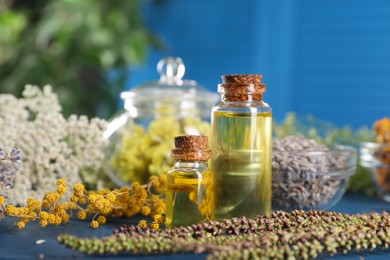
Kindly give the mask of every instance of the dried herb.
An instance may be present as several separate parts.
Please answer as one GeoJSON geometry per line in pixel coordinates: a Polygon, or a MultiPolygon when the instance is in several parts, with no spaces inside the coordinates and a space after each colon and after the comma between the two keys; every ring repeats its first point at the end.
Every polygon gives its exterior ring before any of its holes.
{"type": "Polygon", "coordinates": [[[5,199],[8,197],[7,192],[8,189],[11,188],[15,181],[15,176],[16,172],[20,169],[21,159],[21,155],[18,149],[14,148],[8,153],[4,151],[4,150],[0,148],[0,218],[2,218],[4,214],[4,207],[5,199]]]}
{"type": "MultiPolygon", "coordinates": [[[[277,122],[273,124],[273,132],[275,137],[282,138],[288,135],[294,135],[299,134],[311,139],[315,140],[319,143],[325,144],[329,146],[336,144],[350,145],[358,148],[361,142],[374,140],[374,135],[371,129],[367,126],[362,126],[355,129],[348,126],[337,126],[329,122],[318,119],[311,115],[303,116],[298,116],[292,112],[286,114],[285,119],[281,122],[277,122]]],[[[372,196],[375,192],[375,187],[369,172],[358,164],[356,172],[349,180],[347,191],[354,192],[360,192],[372,196]]]]}
{"type": "Polygon", "coordinates": [[[41,90],[37,86],[27,85],[21,98],[17,98],[9,94],[0,94],[0,145],[4,148],[9,149],[16,146],[23,155],[23,168],[16,177],[15,183],[8,193],[8,202],[13,204],[24,205],[27,196],[41,199],[48,190],[54,186],[57,180],[65,177],[72,184],[79,182],[95,187],[98,181],[104,178],[99,171],[104,154],[101,148],[107,143],[103,136],[103,132],[106,128],[106,122],[98,118],[89,119],[85,116],[79,116],[73,115],[66,119],[61,112],[61,107],[58,100],[58,96],[53,92],[51,86],[46,86],[41,90]]]}
{"type": "Polygon", "coordinates": [[[346,184],[347,177],[343,177],[340,173],[338,178],[331,176],[332,173],[342,170],[348,172],[345,162],[350,154],[349,152],[330,152],[327,146],[320,144],[313,140],[300,136],[288,136],[273,141],[272,167],[272,186],[273,190],[272,197],[272,206],[276,209],[290,210],[291,209],[324,209],[334,198],[339,188],[346,184]]]}
{"type": "Polygon", "coordinates": [[[373,125],[373,131],[375,134],[375,142],[366,142],[362,143],[360,148],[361,160],[361,164],[372,173],[372,175],[380,195],[387,201],[389,201],[390,185],[390,120],[387,118],[383,118],[376,121],[373,125]]]}
{"type": "Polygon", "coordinates": [[[373,129],[375,133],[375,138],[377,143],[390,143],[390,120],[387,118],[383,118],[381,119],[376,121],[373,126],[373,129]]]}
{"type": "Polygon", "coordinates": [[[284,259],[290,257],[302,259],[312,259],[321,254],[333,255],[337,253],[345,253],[352,251],[372,250],[378,247],[385,249],[389,248],[390,238],[390,215],[385,212],[381,213],[361,214],[352,215],[333,212],[296,210],[289,213],[282,211],[277,211],[268,216],[258,216],[254,218],[234,218],[221,221],[213,221],[191,226],[159,231],[132,226],[122,226],[114,231],[114,235],[100,239],[83,239],[68,235],[59,236],[58,241],[73,249],[89,254],[109,254],[128,253],[134,255],[168,254],[173,253],[207,253],[209,259],[252,259],[261,258],[284,259]]]}
{"type": "MultiPolygon", "coordinates": [[[[58,225],[67,223],[73,212],[77,211],[77,218],[83,220],[89,215],[92,216],[91,227],[96,229],[101,224],[106,223],[106,216],[119,216],[130,217],[139,214],[152,218],[154,220],[149,225],[152,229],[157,229],[165,220],[162,216],[165,210],[165,203],[160,196],[150,193],[152,188],[161,193],[165,186],[165,176],[151,178],[147,185],[141,185],[138,183],[132,183],[130,187],[125,186],[120,189],[108,190],[87,191],[84,185],[79,183],[72,185],[67,184],[64,179],[60,179],[56,182],[57,187],[55,192],[47,192],[42,201],[29,197],[25,207],[16,207],[12,205],[7,205],[4,210],[7,215],[16,218],[15,225],[18,229],[23,229],[28,222],[38,220],[40,226],[44,227],[48,225],[58,225]],[[73,191],[69,198],[64,199],[69,185],[73,191]]],[[[148,227],[148,224],[145,220],[141,220],[139,227],[148,227]]]]}
{"type": "Polygon", "coordinates": [[[170,106],[160,106],[156,112],[159,116],[150,123],[146,130],[141,125],[130,123],[124,127],[116,134],[110,137],[111,143],[107,152],[108,156],[106,164],[107,164],[106,170],[110,173],[115,175],[119,180],[118,187],[135,181],[145,183],[152,176],[158,176],[165,175],[173,164],[173,160],[170,157],[170,150],[174,148],[172,140],[176,135],[193,133],[199,135],[207,135],[210,131],[210,126],[208,122],[202,121],[200,117],[177,118],[171,115],[179,114],[179,111],[175,111],[175,108],[170,106]]]}

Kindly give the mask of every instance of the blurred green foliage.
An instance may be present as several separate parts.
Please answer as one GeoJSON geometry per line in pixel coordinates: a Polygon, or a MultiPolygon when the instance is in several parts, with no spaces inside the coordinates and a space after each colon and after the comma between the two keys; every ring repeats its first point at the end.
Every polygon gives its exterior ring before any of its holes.
{"type": "MultiPolygon", "coordinates": [[[[335,144],[342,144],[354,146],[355,148],[359,149],[360,143],[364,141],[374,141],[374,133],[369,127],[365,126],[356,129],[346,126],[342,127],[338,127],[333,124],[332,123],[316,119],[314,116],[310,115],[303,117],[298,117],[295,113],[291,112],[286,114],[285,119],[281,122],[277,122],[273,124],[273,128],[274,136],[280,138],[289,135],[295,135],[299,134],[315,140],[318,142],[331,146],[335,144]]],[[[349,180],[348,192],[362,192],[369,195],[373,195],[375,192],[375,188],[373,182],[369,173],[358,164],[356,173],[349,180]]]]}
{"type": "Polygon", "coordinates": [[[25,84],[33,84],[41,86],[51,84],[58,95],[66,116],[72,113],[107,117],[113,114],[117,107],[117,99],[126,79],[129,67],[141,63],[147,54],[149,47],[162,48],[161,42],[147,29],[142,20],[141,13],[141,4],[146,1],[140,0],[132,0],[126,1],[112,0],[3,0],[0,3],[0,92],[9,93],[19,96],[25,84]],[[115,77],[108,78],[108,71],[115,71],[115,77]]]}

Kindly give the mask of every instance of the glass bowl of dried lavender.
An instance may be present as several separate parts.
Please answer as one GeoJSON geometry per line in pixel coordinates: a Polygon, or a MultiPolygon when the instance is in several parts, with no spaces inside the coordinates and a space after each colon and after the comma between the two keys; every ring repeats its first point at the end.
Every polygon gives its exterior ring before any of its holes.
{"type": "Polygon", "coordinates": [[[372,180],[374,182],[378,192],[382,195],[382,198],[386,201],[390,202],[390,144],[388,143],[362,142],[360,146],[360,165],[371,173],[372,180]]]}
{"type": "Polygon", "coordinates": [[[296,209],[300,209],[307,210],[311,209],[320,210],[327,210],[334,206],[342,197],[346,189],[349,177],[355,173],[357,164],[357,151],[353,146],[339,145],[330,148],[311,139],[308,139],[302,136],[288,136],[280,139],[274,139],[273,143],[272,166],[272,206],[274,210],[281,210],[290,211],[296,209]]]}

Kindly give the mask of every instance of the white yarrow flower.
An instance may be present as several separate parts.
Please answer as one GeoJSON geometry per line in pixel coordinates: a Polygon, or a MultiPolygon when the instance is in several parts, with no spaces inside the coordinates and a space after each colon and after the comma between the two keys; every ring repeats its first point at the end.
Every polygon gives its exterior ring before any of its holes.
{"type": "Polygon", "coordinates": [[[16,176],[15,184],[9,192],[8,203],[17,204],[24,204],[28,195],[40,200],[44,194],[51,190],[57,179],[62,178],[67,179],[71,183],[89,180],[96,183],[99,179],[96,175],[100,167],[100,163],[104,156],[102,148],[107,142],[103,137],[103,132],[106,128],[106,121],[98,118],[89,120],[86,116],[79,116],[73,115],[66,119],[62,115],[58,97],[52,90],[51,86],[45,86],[42,91],[37,86],[27,85],[23,93],[23,97],[18,99],[8,94],[0,94],[0,146],[7,151],[14,147],[18,148],[23,156],[23,166],[16,176]]]}

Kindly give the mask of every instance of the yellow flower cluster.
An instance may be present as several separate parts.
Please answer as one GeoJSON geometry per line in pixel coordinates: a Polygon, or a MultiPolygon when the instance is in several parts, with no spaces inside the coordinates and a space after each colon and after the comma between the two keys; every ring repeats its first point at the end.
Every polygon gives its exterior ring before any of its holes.
{"type": "Polygon", "coordinates": [[[9,216],[16,217],[20,219],[15,223],[16,228],[23,229],[26,223],[38,219],[40,227],[44,227],[49,224],[58,225],[62,223],[68,223],[70,216],[68,210],[76,209],[76,205],[73,205],[67,202],[60,202],[59,200],[66,191],[66,184],[65,180],[61,179],[57,181],[57,189],[55,193],[47,192],[41,203],[40,201],[30,197],[27,200],[27,206],[23,207],[16,207],[12,205],[8,205],[5,209],[5,213],[9,216]]]}
{"type": "Polygon", "coordinates": [[[4,204],[5,200],[4,196],[0,195],[0,220],[4,215],[3,216],[4,209],[4,204]]]}
{"type": "Polygon", "coordinates": [[[165,175],[171,167],[173,162],[169,152],[175,147],[172,141],[175,136],[186,134],[209,135],[210,127],[208,122],[203,121],[198,117],[183,118],[179,119],[173,115],[177,115],[181,112],[175,110],[173,106],[164,106],[157,109],[157,112],[160,116],[150,123],[148,129],[145,130],[140,126],[130,122],[120,134],[119,140],[112,152],[112,156],[109,160],[109,164],[112,169],[121,180],[125,182],[132,182],[137,181],[144,184],[151,176],[158,176],[165,175]]]}
{"type": "MultiPolygon", "coordinates": [[[[206,185],[206,189],[205,190],[206,192],[204,197],[200,203],[198,207],[201,214],[201,215],[206,217],[206,219],[210,220],[214,219],[214,188],[212,175],[210,174],[204,181],[204,185],[206,185]]],[[[191,196],[191,192],[190,195],[191,196]]],[[[191,201],[191,197],[190,198],[191,201]]]]}
{"type": "Polygon", "coordinates": [[[155,214],[152,218],[153,221],[148,224],[146,220],[140,220],[140,222],[138,224],[139,227],[143,229],[150,228],[156,230],[158,230],[161,224],[165,223],[165,218],[161,216],[163,215],[157,214],[155,214]]]}
{"type": "MultiPolygon", "coordinates": [[[[47,192],[43,198],[42,202],[33,198],[27,198],[27,207],[16,207],[12,205],[6,206],[5,212],[8,216],[12,216],[19,219],[16,223],[16,228],[23,229],[28,221],[39,220],[39,226],[44,227],[50,224],[58,225],[62,223],[67,223],[73,211],[77,211],[76,217],[81,220],[86,219],[88,215],[93,215],[91,222],[91,228],[97,228],[107,221],[106,216],[130,217],[139,214],[150,217],[154,220],[148,225],[152,228],[158,229],[160,224],[164,223],[165,219],[162,215],[165,213],[165,201],[159,196],[151,192],[163,192],[165,185],[165,176],[151,178],[147,185],[141,185],[136,182],[129,187],[122,187],[121,189],[107,190],[87,191],[83,184],[76,184],[72,186],[73,192],[70,196],[68,201],[60,201],[66,191],[66,181],[62,179],[58,180],[56,192],[47,192]]],[[[0,205],[4,204],[4,197],[0,196],[0,205]]],[[[141,224],[148,226],[146,221],[141,224]]]]}
{"type": "Polygon", "coordinates": [[[376,121],[375,122],[373,126],[373,129],[375,133],[376,142],[381,143],[390,143],[390,119],[386,117],[376,121]]]}
{"type": "Polygon", "coordinates": [[[85,209],[80,206],[77,215],[78,219],[85,219],[88,215],[93,214],[94,216],[91,223],[91,228],[97,228],[100,224],[104,224],[106,221],[106,216],[130,217],[139,214],[151,217],[154,221],[149,225],[158,229],[159,225],[165,221],[161,215],[165,213],[165,202],[161,197],[153,194],[151,190],[152,189],[162,193],[166,181],[164,176],[151,178],[148,185],[142,185],[137,182],[132,183],[130,187],[125,186],[119,189],[109,190],[102,190],[86,192],[84,187],[79,184],[73,186],[74,193],[70,196],[72,201],[81,205],[87,202],[89,203],[85,209]]]}

